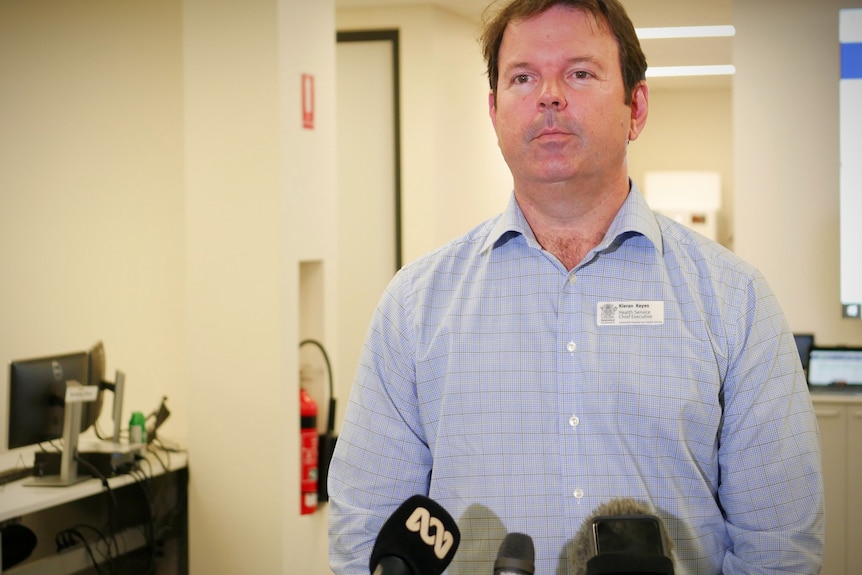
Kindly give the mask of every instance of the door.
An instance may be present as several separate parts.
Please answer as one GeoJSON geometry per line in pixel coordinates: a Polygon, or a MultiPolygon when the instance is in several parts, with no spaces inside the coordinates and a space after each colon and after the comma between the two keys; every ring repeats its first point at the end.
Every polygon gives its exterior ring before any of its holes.
{"type": "Polygon", "coordinates": [[[398,98],[398,31],[393,31],[338,32],[336,58],[336,110],[338,189],[338,360],[338,395],[346,399],[359,358],[364,337],[375,306],[387,284],[401,264],[400,195],[400,160],[398,98]]]}

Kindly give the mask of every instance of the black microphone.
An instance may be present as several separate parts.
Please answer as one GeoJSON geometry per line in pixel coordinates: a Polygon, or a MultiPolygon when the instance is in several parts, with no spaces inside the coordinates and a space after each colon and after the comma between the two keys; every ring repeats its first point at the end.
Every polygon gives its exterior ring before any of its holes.
{"type": "Polygon", "coordinates": [[[450,563],[460,542],[460,532],[454,519],[438,504],[429,498],[421,495],[414,495],[401,504],[383,525],[375,543],[370,558],[370,571],[375,575],[440,575],[450,563]]]}
{"type": "Polygon", "coordinates": [[[535,569],[534,560],[535,554],[533,541],[529,536],[522,533],[508,533],[500,545],[494,565],[494,575],[533,575],[535,569]]]}
{"type": "Polygon", "coordinates": [[[573,541],[572,566],[575,575],[674,575],[672,552],[673,544],[661,521],[648,506],[630,498],[618,498],[598,506],[582,525],[573,541]]]}

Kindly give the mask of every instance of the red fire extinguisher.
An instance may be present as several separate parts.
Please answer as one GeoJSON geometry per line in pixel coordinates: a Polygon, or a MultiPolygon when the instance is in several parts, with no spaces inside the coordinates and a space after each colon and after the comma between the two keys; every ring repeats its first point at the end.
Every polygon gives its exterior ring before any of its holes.
{"type": "Polygon", "coordinates": [[[318,488],[318,443],[317,418],[317,405],[313,398],[304,389],[300,388],[300,406],[301,440],[300,461],[301,475],[301,514],[310,514],[317,510],[318,488]]]}

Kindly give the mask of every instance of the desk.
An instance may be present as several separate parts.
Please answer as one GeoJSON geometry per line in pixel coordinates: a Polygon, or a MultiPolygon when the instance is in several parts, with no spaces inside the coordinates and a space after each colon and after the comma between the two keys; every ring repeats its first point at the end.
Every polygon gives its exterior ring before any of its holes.
{"type": "Polygon", "coordinates": [[[37,546],[27,560],[5,571],[1,575],[34,575],[94,573],[88,549],[104,565],[100,568],[102,573],[155,573],[169,575],[184,575],[188,573],[187,543],[187,507],[188,459],[185,453],[154,450],[141,460],[138,472],[108,478],[109,490],[104,487],[100,479],[90,479],[68,487],[37,487],[24,485],[25,479],[0,486],[0,525],[17,522],[31,529],[38,538],[37,546]],[[58,553],[55,538],[62,533],[75,545],[58,553]],[[71,530],[75,529],[89,543],[86,547],[71,530]],[[151,569],[154,560],[157,568],[151,569]]]}

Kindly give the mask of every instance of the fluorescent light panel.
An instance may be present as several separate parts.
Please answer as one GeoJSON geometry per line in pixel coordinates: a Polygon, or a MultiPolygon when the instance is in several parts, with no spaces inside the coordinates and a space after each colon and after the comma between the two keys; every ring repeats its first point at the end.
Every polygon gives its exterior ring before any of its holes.
{"type": "Polygon", "coordinates": [[[735,74],[735,66],[731,65],[702,65],[700,66],[666,66],[648,67],[646,74],[646,78],[669,77],[700,76],[731,75],[735,74]]]}
{"type": "Polygon", "coordinates": [[[647,39],[668,39],[691,38],[730,37],[735,36],[735,28],[731,25],[716,25],[714,26],[694,26],[639,28],[636,31],[638,38],[642,40],[647,39]]]}
{"type": "MultiPolygon", "coordinates": [[[[716,26],[693,26],[671,27],[639,28],[635,30],[640,39],[674,39],[730,37],[735,36],[735,28],[731,25],[718,25],[716,26]]],[[[650,67],[647,71],[647,77],[673,77],[731,75],[735,74],[735,67],[731,65],[705,65],[701,66],[674,66],[650,67]]]]}

